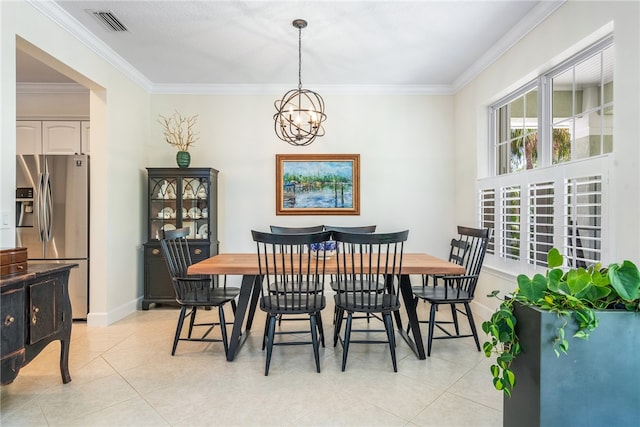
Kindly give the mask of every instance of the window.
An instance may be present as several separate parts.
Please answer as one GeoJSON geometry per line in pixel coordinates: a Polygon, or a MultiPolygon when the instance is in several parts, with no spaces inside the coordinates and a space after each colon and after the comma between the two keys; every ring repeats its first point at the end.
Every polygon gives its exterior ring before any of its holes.
{"type": "Polygon", "coordinates": [[[537,99],[538,95],[537,86],[523,88],[524,93],[507,102],[495,111],[496,146],[496,174],[501,175],[533,168],[537,163],[538,125],[537,99]]]}
{"type": "Polygon", "coordinates": [[[515,265],[546,266],[546,255],[553,246],[561,249],[569,266],[587,266],[602,260],[607,245],[603,239],[606,222],[604,203],[607,197],[609,160],[607,154],[613,152],[613,37],[609,36],[574,56],[489,107],[492,172],[494,176],[478,180],[479,225],[494,228],[494,238],[487,253],[504,266],[515,265]]]}
{"type": "Polygon", "coordinates": [[[613,45],[609,45],[593,54],[583,55],[587,58],[578,57],[575,65],[550,73],[545,77],[551,82],[551,120],[553,164],[595,156],[611,152],[613,148],[612,134],[613,112],[613,45]]]}

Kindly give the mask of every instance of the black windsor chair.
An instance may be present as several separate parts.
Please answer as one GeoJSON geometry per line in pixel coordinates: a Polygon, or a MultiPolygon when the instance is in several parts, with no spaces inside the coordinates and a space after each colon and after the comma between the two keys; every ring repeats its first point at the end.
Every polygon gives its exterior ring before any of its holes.
{"type": "Polygon", "coordinates": [[[160,242],[171,278],[177,301],[180,307],[180,312],[171,354],[174,355],[179,341],[223,342],[226,356],[228,349],[228,343],[226,325],[223,306],[230,302],[235,315],[236,306],[235,299],[239,292],[239,288],[226,287],[226,280],[224,286],[218,287],[211,276],[187,276],[187,269],[193,263],[187,237],[191,230],[186,227],[175,230],[164,231],[164,235],[160,242]],[[218,307],[219,322],[196,323],[196,315],[199,308],[209,309],[213,307],[218,307]],[[189,325],[187,337],[181,337],[184,321],[187,316],[189,317],[189,325]],[[207,338],[216,326],[220,326],[221,338],[207,338]],[[197,338],[192,335],[194,327],[207,327],[204,333],[197,338]]]}
{"type": "MultiPolygon", "coordinates": [[[[370,234],[375,232],[377,227],[376,225],[357,226],[333,226],[325,225],[325,230],[334,232],[335,231],[353,233],[363,233],[370,234]]],[[[330,287],[335,291],[337,291],[337,286],[336,279],[335,275],[331,275],[330,287]]],[[[341,252],[347,252],[351,251],[351,245],[342,245],[341,252]]],[[[371,317],[371,313],[368,313],[364,316],[354,316],[354,318],[366,318],[368,323],[369,323],[371,317]]],[[[333,323],[335,324],[337,312],[334,308],[334,312],[333,323]]]]}
{"type": "Polygon", "coordinates": [[[397,372],[394,329],[391,313],[400,309],[399,286],[394,285],[394,281],[401,269],[404,243],[408,236],[408,230],[398,232],[368,234],[364,233],[331,232],[337,244],[337,268],[336,293],[334,297],[337,313],[335,318],[334,335],[334,347],[340,340],[343,350],[342,371],[345,370],[350,343],[388,343],[391,355],[394,371],[397,372]],[[351,338],[354,313],[374,314],[378,312],[385,325],[387,340],[355,340],[351,338]],[[346,315],[344,337],[340,336],[341,328],[346,315]],[[348,251],[342,250],[345,246],[350,247],[348,251]]]}
{"type": "Polygon", "coordinates": [[[462,275],[437,275],[431,276],[433,283],[429,286],[427,278],[423,278],[423,285],[412,287],[415,306],[421,300],[430,303],[430,313],[429,320],[418,323],[429,323],[428,335],[427,356],[430,356],[433,339],[445,339],[473,337],[478,351],[480,351],[480,346],[476,328],[470,304],[473,300],[488,243],[491,237],[491,228],[480,229],[458,226],[459,238],[452,239],[449,260],[465,267],[466,273],[462,275]],[[450,305],[452,320],[436,320],[439,305],[450,305]],[[458,314],[466,315],[472,333],[461,333],[458,321],[458,314]],[[434,331],[436,327],[445,334],[434,336],[434,331]],[[444,327],[447,324],[453,324],[454,331],[444,327]],[[464,311],[457,306],[462,304],[464,311]]]}
{"type": "Polygon", "coordinates": [[[319,350],[319,337],[324,335],[320,313],[327,303],[324,295],[325,277],[325,257],[323,251],[316,255],[307,249],[310,245],[323,243],[330,239],[330,232],[287,234],[264,233],[253,230],[251,235],[256,243],[260,275],[262,279],[261,293],[259,306],[267,315],[265,331],[266,353],[265,377],[268,373],[274,345],[291,345],[312,344],[313,348],[317,372],[320,373],[319,350]],[[300,315],[306,314],[310,323],[311,341],[274,341],[277,334],[299,334],[301,331],[275,331],[276,319],[282,315],[300,315]]]}
{"type": "MultiPolygon", "coordinates": [[[[321,232],[325,230],[323,225],[312,226],[294,227],[271,225],[270,226],[271,233],[276,234],[301,234],[321,232]]],[[[288,316],[285,319],[283,315],[279,315],[277,318],[278,322],[278,326],[281,326],[283,320],[288,321],[305,321],[309,320],[306,317],[288,316]]],[[[324,334],[321,334],[321,344],[323,348],[325,345],[324,334]]],[[[263,340],[263,345],[262,349],[264,350],[266,342],[266,340],[263,340]]],[[[307,248],[303,246],[302,250],[307,250],[307,248]]],[[[320,324],[321,322],[321,318],[319,318],[320,324]]]]}

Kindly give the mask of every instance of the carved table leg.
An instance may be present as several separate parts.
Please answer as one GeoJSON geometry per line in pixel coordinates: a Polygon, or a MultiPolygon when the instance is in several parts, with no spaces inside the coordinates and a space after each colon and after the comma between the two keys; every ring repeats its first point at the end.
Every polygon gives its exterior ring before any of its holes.
{"type": "Polygon", "coordinates": [[[60,340],[61,344],[60,365],[60,369],[63,383],[65,384],[71,381],[68,364],[69,357],[70,343],[70,333],[69,336],[64,339],[60,340]]]}

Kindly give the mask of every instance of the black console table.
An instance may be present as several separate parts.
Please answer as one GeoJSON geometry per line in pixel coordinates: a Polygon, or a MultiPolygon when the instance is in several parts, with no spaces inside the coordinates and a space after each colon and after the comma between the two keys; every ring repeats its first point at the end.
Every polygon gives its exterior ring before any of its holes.
{"type": "Polygon", "coordinates": [[[68,364],[72,322],[71,307],[68,291],[69,270],[78,264],[29,264],[26,272],[0,276],[1,384],[9,384],[16,378],[21,367],[29,363],[51,342],[57,340],[61,341],[60,368],[63,384],[71,381],[68,364]]]}

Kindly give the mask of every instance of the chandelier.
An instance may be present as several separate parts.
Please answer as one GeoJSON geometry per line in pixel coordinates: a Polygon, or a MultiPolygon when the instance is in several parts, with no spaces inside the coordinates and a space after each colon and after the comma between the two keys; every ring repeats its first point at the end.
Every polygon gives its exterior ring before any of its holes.
{"type": "Polygon", "coordinates": [[[327,119],[324,110],[324,102],[321,96],[315,92],[302,88],[301,77],[301,30],[307,26],[307,22],[302,19],[296,19],[291,23],[299,32],[299,42],[298,57],[299,61],[298,88],[288,91],[281,100],[276,100],[274,104],[277,112],[274,116],[274,128],[278,138],[294,146],[305,146],[310,144],[318,137],[324,136],[324,130],[321,123],[327,119]]]}

